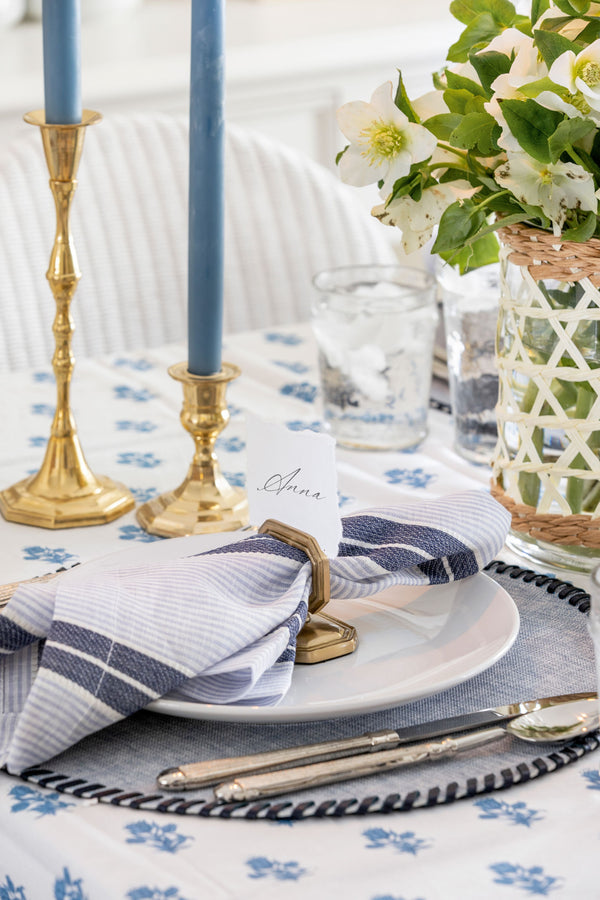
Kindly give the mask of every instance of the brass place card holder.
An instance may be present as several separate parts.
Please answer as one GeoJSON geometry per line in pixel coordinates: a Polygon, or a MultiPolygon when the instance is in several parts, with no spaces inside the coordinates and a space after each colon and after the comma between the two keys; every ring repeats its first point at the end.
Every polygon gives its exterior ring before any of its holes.
{"type": "Polygon", "coordinates": [[[147,502],[137,509],[137,521],[147,532],[165,537],[175,537],[236,530],[248,524],[248,504],[245,491],[228,483],[221,470],[214,448],[216,440],[229,421],[230,416],[226,403],[226,389],[229,382],[239,376],[240,368],[224,361],[220,372],[206,376],[198,376],[189,372],[186,362],[181,362],[168,368],[169,375],[183,386],[183,404],[180,416],[182,425],[192,436],[195,447],[193,459],[184,480],[177,488],[147,502]]]}
{"type": "Polygon", "coordinates": [[[322,611],[330,599],[330,581],[329,560],[314,537],[307,533],[274,519],[267,519],[259,529],[259,533],[266,533],[306,553],[312,566],[312,589],[308,599],[308,615],[305,623],[297,637],[296,654],[295,663],[318,663],[352,653],[356,649],[358,642],[355,628],[322,611]]]}
{"type": "Polygon", "coordinates": [[[83,145],[86,127],[100,120],[100,113],[84,109],[81,123],[74,124],[46,124],[44,110],[26,114],[25,121],[40,128],[56,211],[56,232],[47,276],[57,306],[53,326],[55,349],[52,363],[56,381],[57,401],[51,432],[42,466],[37,473],[0,492],[0,512],[9,521],[54,529],[107,523],[134,508],[134,498],[124,486],[106,477],[93,475],[84,457],[70,406],[70,386],[74,363],[70,345],[74,327],[70,312],[70,305],[81,275],[78,265],[69,224],[70,209],[77,182],[76,178],[83,145]]]}

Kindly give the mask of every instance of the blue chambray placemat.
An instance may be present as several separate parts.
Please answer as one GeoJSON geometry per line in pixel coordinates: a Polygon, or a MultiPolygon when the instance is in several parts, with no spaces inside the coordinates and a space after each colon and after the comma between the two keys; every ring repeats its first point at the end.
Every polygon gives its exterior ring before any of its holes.
{"type": "Polygon", "coordinates": [[[596,689],[594,650],[586,628],[590,596],[570,583],[495,561],[486,571],[512,595],[522,619],[518,638],[507,654],[486,671],[453,688],[417,702],[383,712],[311,723],[258,725],[189,720],[142,712],[91,736],[43,766],[24,771],[22,778],[57,790],[123,806],[184,814],[241,818],[298,818],[399,811],[444,803],[500,789],[551,773],[577,760],[600,745],[595,734],[563,744],[535,745],[509,738],[456,757],[252,803],[220,805],[213,802],[211,788],[173,794],[157,792],[155,778],[160,770],[184,762],[243,754],[418,723],[475,709],[543,696],[596,689]]]}

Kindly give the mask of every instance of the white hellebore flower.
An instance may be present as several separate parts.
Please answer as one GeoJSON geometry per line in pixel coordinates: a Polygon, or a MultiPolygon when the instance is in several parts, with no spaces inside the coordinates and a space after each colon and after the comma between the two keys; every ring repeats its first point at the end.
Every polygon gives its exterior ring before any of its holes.
{"type": "Polygon", "coordinates": [[[383,204],[373,208],[372,215],[379,219],[383,224],[397,226],[402,232],[402,248],[407,255],[415,252],[425,245],[431,236],[434,226],[438,224],[443,213],[457,198],[457,192],[448,184],[433,186],[424,190],[420,200],[416,201],[409,196],[404,196],[392,201],[387,207],[383,204]]]}
{"type": "Polygon", "coordinates": [[[410,121],[395,105],[392,94],[393,87],[391,82],[386,82],[375,91],[369,103],[362,101],[353,101],[342,106],[337,113],[338,125],[350,144],[339,163],[340,174],[343,181],[356,186],[363,186],[383,180],[382,194],[388,196],[391,192],[395,181],[409,173],[412,164],[424,161],[431,156],[437,144],[436,138],[424,127],[410,121]]]}
{"type": "Polygon", "coordinates": [[[524,153],[508,154],[508,160],[495,170],[494,178],[499,185],[510,190],[519,201],[535,206],[539,206],[558,228],[562,228],[568,209],[579,209],[596,212],[598,207],[592,175],[580,166],[573,163],[541,163],[524,153]]]}
{"type": "Polygon", "coordinates": [[[576,55],[573,51],[568,50],[556,59],[549,71],[550,78],[557,84],[567,88],[571,94],[582,97],[585,103],[593,110],[600,111],[600,38],[592,43],[576,55]]]}

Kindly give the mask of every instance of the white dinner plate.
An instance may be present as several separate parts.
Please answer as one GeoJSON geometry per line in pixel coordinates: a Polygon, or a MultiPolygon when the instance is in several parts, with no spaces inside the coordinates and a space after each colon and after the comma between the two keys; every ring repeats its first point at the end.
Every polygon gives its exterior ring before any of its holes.
{"type": "MultiPolygon", "coordinates": [[[[404,704],[449,688],[472,677],[492,665],[506,653],[518,635],[519,619],[517,608],[507,592],[483,573],[461,581],[444,585],[412,587],[397,586],[365,599],[329,602],[326,611],[356,627],[359,647],[350,655],[323,663],[295,666],[290,690],[280,703],[273,707],[204,704],[162,698],[146,707],[153,712],[189,718],[255,723],[304,721],[369,713],[404,704]]],[[[248,537],[246,532],[179,538],[139,545],[86,563],[71,570],[64,577],[85,578],[93,571],[104,571],[115,566],[146,564],[200,553],[248,537]]]]}
{"type": "MultiPolygon", "coordinates": [[[[147,709],[157,713],[188,718],[255,723],[306,721],[368,713],[398,706],[447,689],[476,675],[500,659],[511,647],[519,631],[519,614],[511,596],[484,573],[460,581],[442,585],[413,587],[395,586],[368,598],[329,602],[325,611],[356,627],[359,647],[352,654],[319,664],[295,666],[290,690],[277,706],[219,705],[162,698],[149,704],[147,709]]],[[[224,534],[200,535],[141,544],[91,561],[69,570],[63,577],[83,580],[93,571],[106,571],[115,567],[144,565],[201,553],[248,537],[248,532],[232,532],[224,534]]]]}

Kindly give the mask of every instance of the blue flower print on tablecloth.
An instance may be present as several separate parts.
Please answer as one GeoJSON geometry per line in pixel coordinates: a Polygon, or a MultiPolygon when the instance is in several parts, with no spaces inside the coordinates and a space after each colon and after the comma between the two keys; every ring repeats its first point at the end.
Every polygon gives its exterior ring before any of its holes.
{"type": "Polygon", "coordinates": [[[141,887],[131,889],[126,895],[127,900],[187,900],[181,894],[177,887],[171,886],[163,890],[156,887],[140,886],[141,887]]]}
{"type": "Polygon", "coordinates": [[[140,468],[154,468],[163,464],[163,460],[156,458],[153,452],[148,452],[144,453],[140,452],[129,451],[119,453],[117,457],[117,463],[121,465],[128,465],[140,468]]]}
{"type": "Polygon", "coordinates": [[[130,488],[130,491],[133,496],[135,501],[140,504],[145,503],[159,495],[158,489],[154,487],[150,487],[146,488],[130,488]]]}
{"type": "Polygon", "coordinates": [[[135,359],[122,357],[115,360],[113,364],[117,367],[128,368],[135,371],[148,371],[154,368],[154,364],[144,359],[135,359]]]}
{"type": "Polygon", "coordinates": [[[230,485],[236,487],[244,487],[246,482],[246,477],[244,472],[223,472],[224,476],[230,485]]]}
{"type": "Polygon", "coordinates": [[[50,417],[54,416],[55,409],[54,405],[45,403],[36,403],[31,405],[30,410],[32,415],[45,415],[50,417]]]}
{"type": "Polygon", "coordinates": [[[317,432],[320,432],[322,428],[322,423],[317,420],[310,422],[299,420],[293,420],[285,423],[286,427],[290,430],[299,432],[300,431],[309,430],[317,432]]]}
{"type": "Polygon", "coordinates": [[[245,449],[245,442],[237,436],[232,436],[218,439],[217,444],[217,448],[227,452],[232,452],[236,453],[245,449]]]}
{"type": "Polygon", "coordinates": [[[297,361],[290,362],[281,360],[275,360],[273,364],[292,372],[295,374],[300,375],[307,373],[310,369],[310,367],[304,363],[297,361]]]}
{"type": "Polygon", "coordinates": [[[427,849],[432,846],[430,841],[417,837],[415,833],[411,831],[399,832],[378,828],[372,828],[363,832],[363,836],[367,838],[369,842],[366,846],[367,849],[372,849],[391,848],[395,850],[399,853],[407,853],[415,856],[422,850],[427,849]]]}
{"type": "Polygon", "coordinates": [[[6,875],[4,883],[0,883],[0,900],[28,900],[26,893],[25,895],[24,887],[15,885],[10,876],[6,875]]]}
{"type": "Polygon", "coordinates": [[[413,469],[415,470],[394,468],[383,473],[389,484],[401,484],[416,488],[425,488],[438,477],[435,474],[427,473],[421,468],[413,469]]]}
{"type": "Polygon", "coordinates": [[[163,539],[161,536],[148,533],[139,526],[132,524],[127,525],[123,525],[119,527],[119,539],[122,540],[136,541],[146,543],[163,539]]]}
{"type": "Polygon", "coordinates": [[[581,773],[582,777],[588,782],[587,788],[591,790],[600,790],[600,772],[596,770],[587,770],[581,773]]]}
{"type": "Polygon", "coordinates": [[[53,372],[47,371],[38,371],[33,373],[33,381],[36,383],[53,383],[55,380],[53,372]]]}
{"type": "Polygon", "coordinates": [[[285,396],[291,396],[307,403],[314,403],[317,391],[315,386],[307,382],[302,382],[300,383],[294,383],[283,385],[280,389],[280,393],[285,396]]]}
{"type": "Polygon", "coordinates": [[[228,403],[227,407],[229,414],[231,418],[241,415],[242,411],[242,408],[237,406],[234,404],[228,403]]]}
{"type": "Polygon", "coordinates": [[[173,854],[190,846],[194,839],[188,835],[180,834],[177,824],[160,825],[151,821],[142,820],[126,825],[125,829],[131,836],[126,838],[126,842],[132,844],[144,844],[156,850],[173,854]]]}
{"type": "MultiPolygon", "coordinates": [[[[387,894],[385,895],[378,895],[372,898],[372,900],[405,900],[405,898],[391,895],[387,894]]],[[[424,898],[414,898],[414,900],[424,900],[424,898]]]]}
{"type": "Polygon", "coordinates": [[[345,495],[338,492],[338,506],[341,507],[345,506],[354,501],[355,498],[349,495],[345,495]]]}
{"type": "Polygon", "coordinates": [[[131,431],[141,433],[149,433],[155,430],[158,426],[154,423],[147,421],[120,420],[115,422],[116,431],[131,431]]]}
{"type": "Polygon", "coordinates": [[[154,399],[155,395],[147,389],[135,389],[128,385],[117,385],[119,386],[114,386],[113,391],[116,399],[121,399],[130,400],[137,403],[144,403],[154,399]]]}
{"type": "Polygon", "coordinates": [[[493,879],[495,883],[515,886],[527,893],[540,896],[548,896],[550,892],[561,888],[563,879],[545,875],[542,867],[536,866],[529,868],[505,862],[501,862],[488,867],[498,876],[493,879]]]}
{"type": "Polygon", "coordinates": [[[48,436],[30,436],[28,442],[29,442],[29,446],[33,448],[42,447],[46,446],[48,440],[48,436]]]}
{"type": "Polygon", "coordinates": [[[11,813],[28,812],[35,813],[37,818],[48,816],[54,816],[60,811],[77,805],[64,799],[62,795],[56,792],[50,793],[23,785],[17,785],[10,790],[9,795],[14,801],[10,808],[11,813]]]}
{"type": "Polygon", "coordinates": [[[54,887],[54,896],[55,900],[88,900],[88,895],[84,893],[82,886],[82,879],[72,879],[69,869],[64,866],[62,876],[56,879],[54,887]]]}
{"type": "Polygon", "coordinates": [[[530,827],[532,823],[543,820],[544,816],[537,810],[529,809],[524,802],[517,802],[512,804],[489,797],[475,800],[474,806],[482,810],[479,819],[503,819],[515,825],[522,825],[530,827]]]}
{"type": "Polygon", "coordinates": [[[28,560],[42,561],[54,564],[58,566],[63,565],[68,561],[75,560],[76,556],[68,551],[64,548],[53,548],[34,545],[23,547],[23,559],[28,560]]]}
{"type": "Polygon", "coordinates": [[[255,879],[270,877],[279,881],[295,881],[308,874],[308,870],[304,868],[296,861],[281,862],[276,860],[272,860],[265,857],[255,857],[247,860],[247,865],[252,870],[248,873],[248,877],[255,879]]]}
{"type": "Polygon", "coordinates": [[[264,335],[265,340],[270,343],[278,343],[287,346],[297,346],[303,343],[304,339],[298,335],[293,333],[269,332],[264,335]]]}

